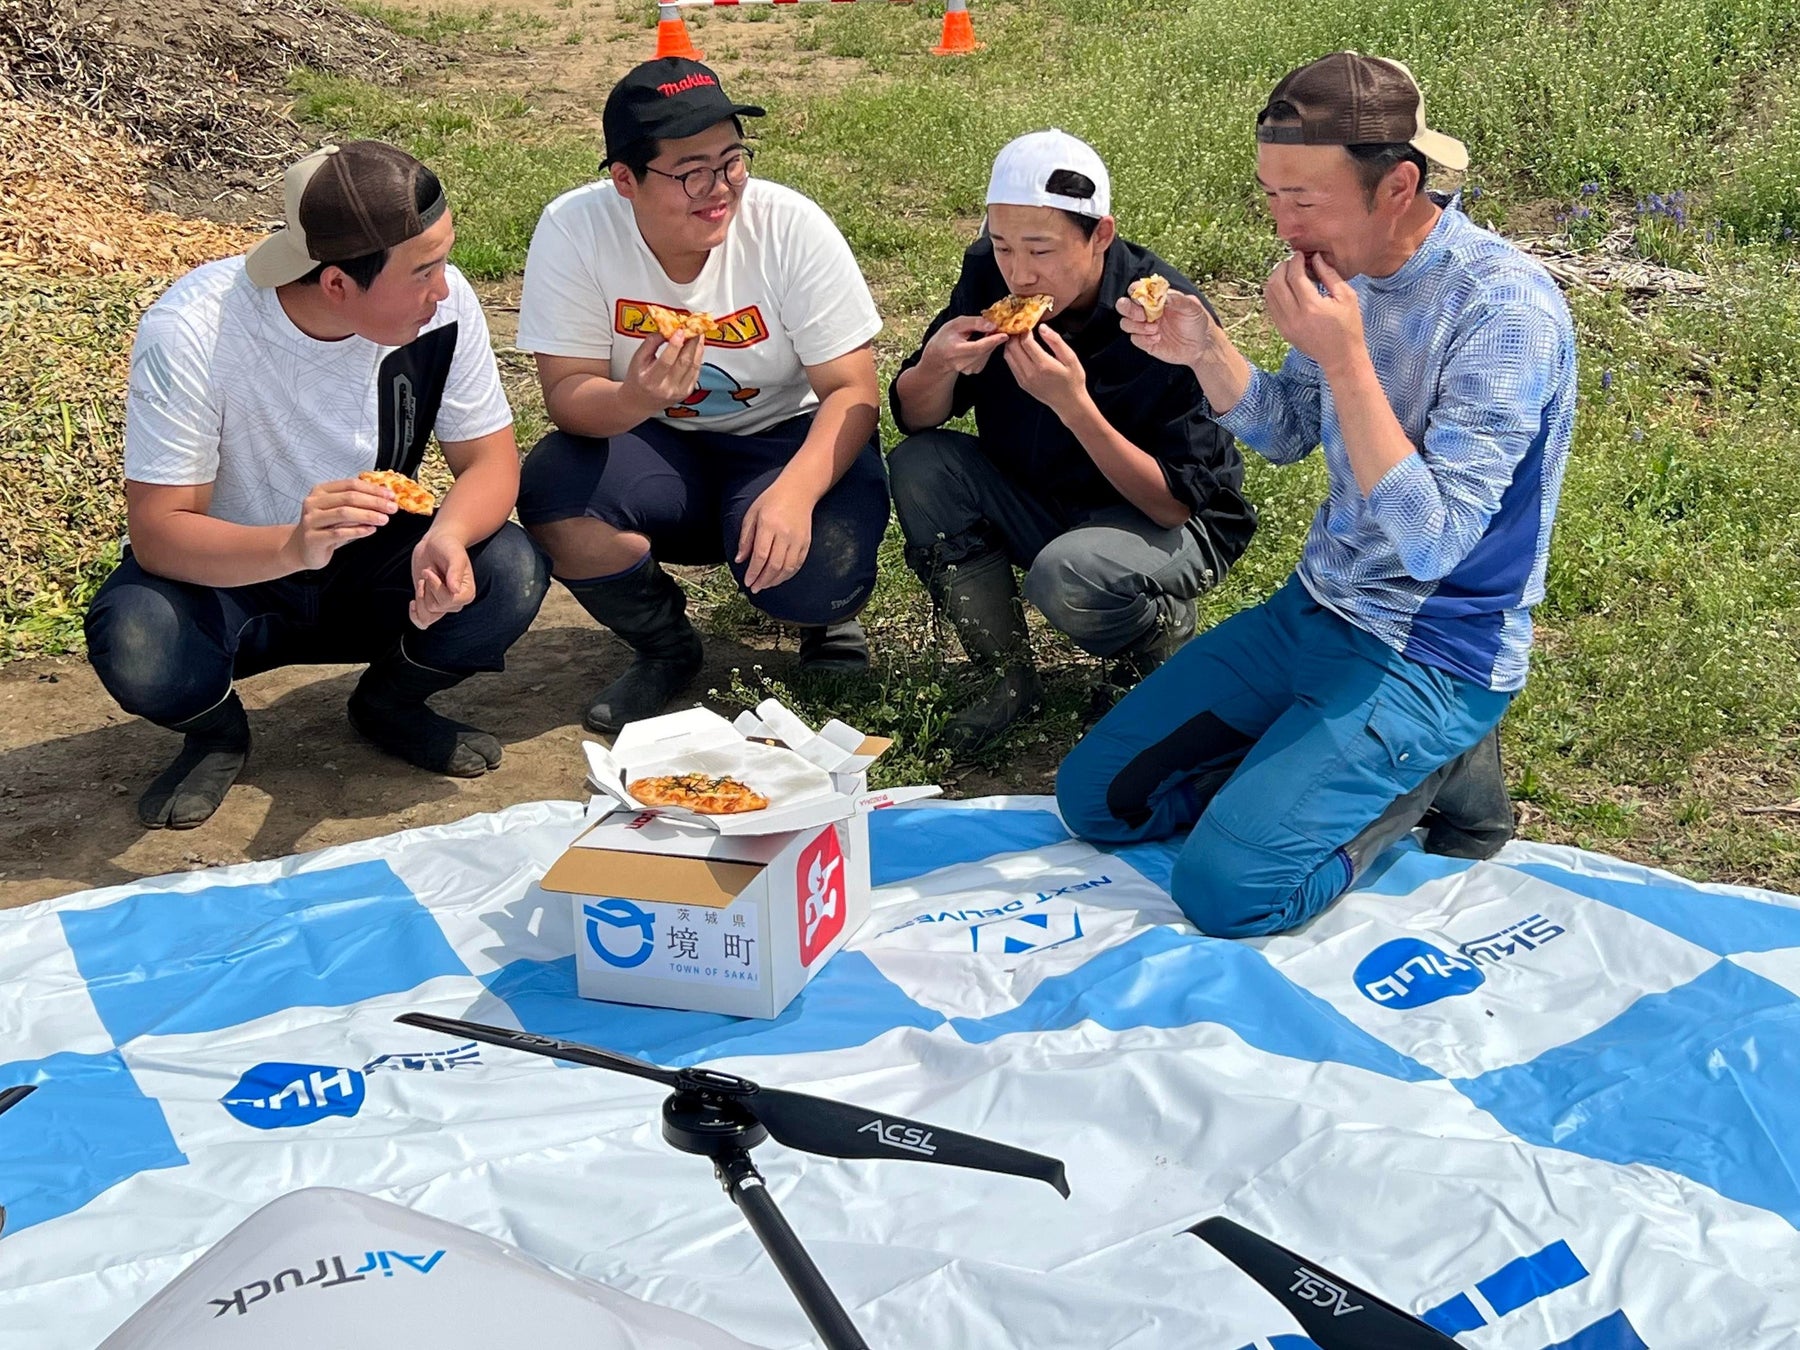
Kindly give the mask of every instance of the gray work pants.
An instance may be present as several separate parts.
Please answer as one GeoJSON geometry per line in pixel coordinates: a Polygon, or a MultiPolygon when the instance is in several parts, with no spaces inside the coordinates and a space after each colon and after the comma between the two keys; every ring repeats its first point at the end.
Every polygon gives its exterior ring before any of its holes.
{"type": "Polygon", "coordinates": [[[965,564],[998,552],[1027,572],[1023,595],[1079,647],[1096,656],[1111,657],[1151,633],[1172,603],[1186,603],[1218,583],[1224,572],[1219,551],[1198,518],[1174,528],[1161,527],[1129,504],[1111,505],[1064,518],[1006,478],[967,433],[937,428],[905,438],[888,457],[892,496],[905,539],[908,565],[928,584],[936,568],[965,564]]]}

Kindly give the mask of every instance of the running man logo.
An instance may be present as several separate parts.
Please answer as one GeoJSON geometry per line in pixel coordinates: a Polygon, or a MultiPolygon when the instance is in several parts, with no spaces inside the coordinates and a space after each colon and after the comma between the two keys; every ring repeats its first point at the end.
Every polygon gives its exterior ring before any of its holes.
{"type": "MultiPolygon", "coordinates": [[[[726,349],[744,349],[768,340],[770,332],[758,306],[753,305],[716,319],[706,335],[707,346],[726,349]]],[[[658,330],[648,313],[648,301],[620,299],[615,303],[615,331],[625,336],[643,338],[656,335],[658,330]]],[[[665,306],[680,316],[692,312],[678,307],[665,306]]]]}
{"type": "Polygon", "coordinates": [[[828,826],[803,850],[797,862],[796,887],[800,911],[801,944],[800,955],[802,967],[809,967],[843,931],[847,907],[844,891],[843,854],[835,826],[828,826]]]}

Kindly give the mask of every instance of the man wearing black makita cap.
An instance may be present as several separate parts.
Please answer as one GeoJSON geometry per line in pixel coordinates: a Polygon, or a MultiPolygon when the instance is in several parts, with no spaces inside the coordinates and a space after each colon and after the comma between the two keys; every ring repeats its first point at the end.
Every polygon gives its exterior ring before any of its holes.
{"type": "Polygon", "coordinates": [[[889,459],[896,511],[907,541],[907,560],[956,630],[970,659],[991,674],[990,686],[953,716],[940,739],[955,754],[985,746],[1038,704],[1040,691],[1012,567],[1025,568],[1024,594],[1053,626],[1110,666],[1095,696],[1104,707],[1168,658],[1195,630],[1197,596],[1220,582],[1255,530],[1255,516],[1241,493],[1243,464],[1231,436],[1215,423],[1196,379],[1134,347],[1113,308],[1136,280],[1155,276],[1190,296],[1196,289],[1175,267],[1119,235],[1111,212],[1110,177],[1097,152],[1074,136],[1052,128],[1022,136],[1003,147],[992,168],[983,234],[967,249],[954,291],[889,390],[895,421],[908,435],[889,459]],[[1035,330],[1008,339],[981,311],[1009,293],[1052,297],[1050,316],[1035,330]],[[972,410],[977,434],[945,429],[940,424],[972,410]]]}
{"type": "Polygon", "coordinates": [[[508,516],[516,500],[519,456],[483,313],[466,280],[447,262],[454,231],[439,180],[412,156],[382,143],[358,140],[308,155],[285,174],[285,226],[240,257],[203,265],[177,282],[143,316],[131,357],[124,457],[130,542],[123,561],[97,594],[86,619],[89,660],[123,709],[185,735],[184,750],[142,797],[139,816],[150,828],[197,826],[215,811],[246,761],[251,737],[236,678],[291,663],[368,663],[347,705],[351,723],[378,747],[428,771],[472,778],[498,765],[502,748],[493,736],[434,712],[424,700],[479,671],[494,671],[534,617],[548,584],[544,559],[508,516]],[[433,515],[397,514],[395,493],[356,478],[369,469],[416,475],[434,431],[455,481],[433,515]]]}
{"type": "Polygon", "coordinates": [[[685,612],[685,594],[660,563],[726,563],[752,605],[799,628],[802,669],[847,671],[866,669],[869,651],[857,615],[874,587],[878,547],[888,519],[888,486],[875,438],[877,385],[870,341],[881,326],[871,296],[844,239],[820,207],[790,189],[753,178],[742,120],[763,110],[728,99],[711,69],[692,61],[666,57],[633,68],[610,92],[603,114],[607,178],[565,194],[543,212],[528,255],[517,344],[536,355],[547,410],[557,428],[530,453],[523,475],[519,517],[552,557],[553,571],[591,615],[632,647],[635,660],[586,709],[585,725],[603,733],[660,711],[699,673],[703,647],[685,612]],[[659,310],[693,326],[666,339],[657,328],[659,310]]]}
{"type": "Polygon", "coordinates": [[[1528,672],[1532,606],[1543,597],[1551,527],[1571,439],[1577,383],[1573,323],[1556,285],[1539,264],[1426,188],[1427,163],[1466,169],[1464,145],[1427,125],[1421,88],[1399,61],[1338,51],[1293,71],[1274,88],[1256,121],[1258,183],[1289,254],[1265,286],[1266,314],[1290,348],[1278,370],[1255,367],[1197,301],[1175,295],[1154,321],[1131,300],[1120,301],[1120,324],[1148,353],[1193,372],[1225,427],[1273,464],[1292,463],[1322,449],[1329,483],[1293,577],[1271,597],[1202,634],[1115,708],[1064,760],[1056,785],[1063,820],[1082,836],[1111,844],[1181,837],[1170,892],[1202,931],[1221,936],[1263,936],[1311,920],[1367,874],[1388,847],[1422,824],[1427,851],[1483,859],[1504,845],[1514,828],[1494,731],[1528,672]]]}

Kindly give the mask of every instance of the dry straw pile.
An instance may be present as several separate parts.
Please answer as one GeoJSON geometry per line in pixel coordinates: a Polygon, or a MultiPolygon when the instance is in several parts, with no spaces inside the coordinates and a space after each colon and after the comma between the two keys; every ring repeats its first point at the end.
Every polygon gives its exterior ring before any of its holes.
{"type": "Polygon", "coordinates": [[[157,177],[178,177],[191,198],[220,183],[260,187],[294,154],[302,139],[279,105],[286,71],[300,64],[378,78],[396,76],[407,53],[402,40],[384,28],[328,4],[297,0],[254,0],[225,6],[206,0],[165,0],[84,6],[65,0],[0,0],[0,268],[52,275],[131,274],[169,278],[198,263],[243,249],[251,231],[153,209],[146,194],[157,177]]]}

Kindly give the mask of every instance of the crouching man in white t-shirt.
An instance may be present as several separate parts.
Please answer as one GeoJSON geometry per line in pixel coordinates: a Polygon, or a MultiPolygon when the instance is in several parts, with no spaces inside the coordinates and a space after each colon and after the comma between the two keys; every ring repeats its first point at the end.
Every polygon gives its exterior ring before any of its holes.
{"type": "Polygon", "coordinates": [[[658,563],[726,563],[753,604],[777,620],[801,626],[801,668],[844,671],[867,668],[867,641],[855,618],[872,591],[890,500],[876,436],[878,390],[871,341],[881,324],[847,242],[819,206],[788,188],[752,179],[741,119],[763,110],[729,101],[711,69],[692,61],[665,57],[635,67],[610,92],[603,115],[609,177],[567,193],[544,210],[528,253],[517,346],[536,354],[547,410],[556,427],[527,457],[520,496],[520,519],[551,556],[554,574],[595,618],[634,648],[635,660],[586,710],[585,725],[603,733],[660,711],[702,668],[701,638],[686,618],[683,589],[658,563]],[[659,314],[709,317],[699,331],[660,335],[659,314]]]}
{"type": "Polygon", "coordinates": [[[190,828],[212,815],[244,764],[251,740],[235,677],[294,663],[370,663],[349,701],[349,721],[378,747],[432,772],[472,778],[499,764],[502,748],[493,736],[435,713],[424,700],[479,671],[495,671],[536,614],[548,586],[546,563],[523,531],[507,520],[518,493],[519,456],[484,317],[470,286],[447,261],[454,234],[439,180],[410,154],[364,140],[309,155],[286,173],[286,226],[241,257],[208,264],[180,279],[143,317],[132,354],[124,451],[130,550],[93,601],[86,623],[90,662],[124,710],[185,734],[185,748],[140,801],[146,826],[190,828]],[[434,430],[456,481],[433,515],[398,513],[395,493],[356,478],[378,468],[414,476],[434,430]]]}

